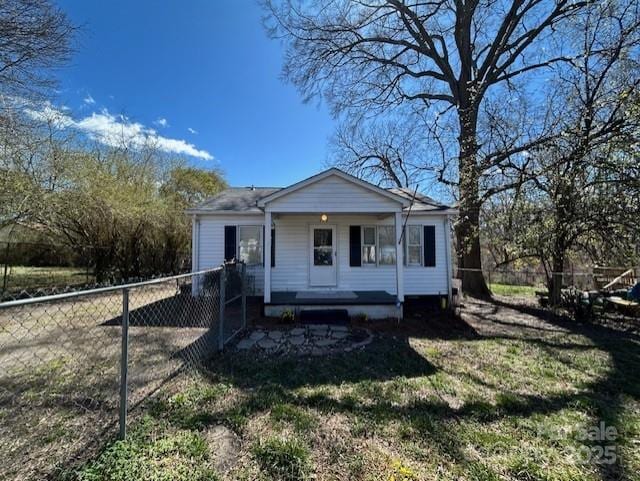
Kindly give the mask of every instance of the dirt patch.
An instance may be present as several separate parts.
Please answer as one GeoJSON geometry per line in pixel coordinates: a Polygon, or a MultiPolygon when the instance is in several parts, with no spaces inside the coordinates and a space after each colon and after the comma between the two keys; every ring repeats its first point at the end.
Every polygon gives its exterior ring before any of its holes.
{"type": "Polygon", "coordinates": [[[216,425],[208,428],[201,434],[208,444],[210,452],[214,460],[214,466],[218,472],[224,472],[232,468],[237,462],[240,455],[240,451],[241,443],[237,436],[229,429],[222,425],[216,425]]]}

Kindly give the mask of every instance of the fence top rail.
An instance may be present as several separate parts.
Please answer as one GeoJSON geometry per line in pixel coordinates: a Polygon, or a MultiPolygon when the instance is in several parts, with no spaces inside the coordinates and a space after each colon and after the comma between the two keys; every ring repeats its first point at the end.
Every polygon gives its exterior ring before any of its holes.
{"type": "Polygon", "coordinates": [[[0,302],[0,309],[20,306],[39,303],[50,302],[72,298],[81,297],[90,295],[106,293],[164,283],[168,281],[176,280],[198,275],[221,271],[223,267],[217,267],[200,271],[159,278],[150,280],[118,285],[63,293],[51,295],[26,298],[12,301],[0,302]]]}

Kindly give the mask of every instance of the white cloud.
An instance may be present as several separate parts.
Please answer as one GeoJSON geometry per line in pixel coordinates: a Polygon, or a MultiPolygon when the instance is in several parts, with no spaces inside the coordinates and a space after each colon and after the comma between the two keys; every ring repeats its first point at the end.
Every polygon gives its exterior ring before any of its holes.
{"type": "Polygon", "coordinates": [[[96,103],[95,99],[90,95],[92,94],[87,94],[87,95],[83,100],[86,104],[93,105],[96,103]]]}
{"type": "Polygon", "coordinates": [[[162,117],[155,120],[154,123],[155,124],[159,126],[164,128],[168,126],[168,122],[166,118],[162,118],[162,117]]]}
{"type": "Polygon", "coordinates": [[[205,150],[198,149],[192,144],[184,140],[168,138],[160,135],[153,129],[132,121],[124,115],[116,116],[103,109],[98,113],[94,112],[90,115],[78,120],[74,119],[66,113],[54,107],[49,102],[37,109],[30,107],[25,108],[26,114],[37,120],[55,122],[59,128],[75,128],[84,133],[90,138],[103,144],[114,147],[118,147],[125,144],[135,148],[141,148],[145,146],[152,145],[164,152],[190,156],[206,160],[213,160],[213,156],[205,150]]]}
{"type": "Polygon", "coordinates": [[[198,133],[198,131],[190,127],[189,126],[187,130],[192,134],[197,135],[198,133]]]}

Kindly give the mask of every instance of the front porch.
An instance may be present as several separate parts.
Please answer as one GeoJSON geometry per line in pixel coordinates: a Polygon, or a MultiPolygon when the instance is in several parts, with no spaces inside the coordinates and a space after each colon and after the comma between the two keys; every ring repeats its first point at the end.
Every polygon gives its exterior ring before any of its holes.
{"type": "MultiPolygon", "coordinates": [[[[345,310],[349,316],[363,316],[370,319],[392,318],[396,319],[402,318],[402,305],[398,300],[396,296],[385,291],[279,291],[271,292],[271,302],[264,305],[264,312],[267,317],[280,317],[286,312],[292,312],[298,319],[304,310],[308,315],[310,311],[322,311],[327,314],[333,311],[344,313],[345,310]]],[[[331,319],[326,321],[331,323],[331,319]]]]}
{"type": "Polygon", "coordinates": [[[271,305],[308,306],[337,306],[360,305],[394,305],[398,302],[396,296],[385,291],[287,291],[283,292],[271,292],[271,305]]]}

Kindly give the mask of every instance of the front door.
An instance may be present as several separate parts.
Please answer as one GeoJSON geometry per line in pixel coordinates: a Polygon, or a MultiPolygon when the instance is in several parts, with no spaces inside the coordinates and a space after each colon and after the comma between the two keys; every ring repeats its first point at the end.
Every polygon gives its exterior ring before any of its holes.
{"type": "Polygon", "coordinates": [[[329,225],[316,225],[310,227],[310,269],[309,286],[325,287],[336,286],[337,273],[336,236],[336,230],[335,226],[329,225]]]}

